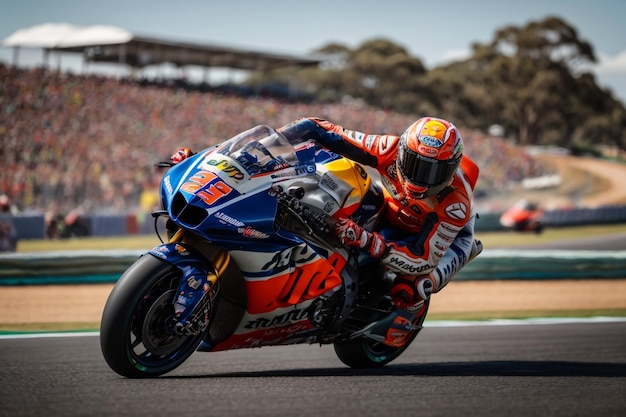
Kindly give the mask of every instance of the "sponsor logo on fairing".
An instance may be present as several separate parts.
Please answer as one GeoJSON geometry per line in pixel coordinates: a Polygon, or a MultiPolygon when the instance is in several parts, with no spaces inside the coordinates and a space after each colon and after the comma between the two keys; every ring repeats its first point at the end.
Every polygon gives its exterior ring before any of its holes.
{"type": "Polygon", "coordinates": [[[365,336],[372,339],[376,340],[380,342],[384,342],[386,338],[384,336],[372,333],[368,331],[369,332],[364,333],[365,336]]]}
{"type": "Polygon", "coordinates": [[[336,190],[340,187],[339,186],[336,181],[333,180],[330,176],[326,175],[324,175],[320,181],[320,186],[322,186],[326,187],[331,190],[336,190]]]}
{"type": "Polygon", "coordinates": [[[225,223],[233,225],[233,226],[242,227],[246,224],[222,212],[218,212],[214,214],[214,217],[225,223]]]}
{"type": "Polygon", "coordinates": [[[167,246],[163,245],[157,247],[150,250],[150,253],[162,259],[167,259],[167,253],[169,253],[169,250],[167,246]]]}
{"type": "Polygon", "coordinates": [[[187,300],[183,293],[181,293],[177,298],[176,303],[181,304],[179,305],[186,306],[187,304],[187,300]]]}
{"type": "Polygon", "coordinates": [[[247,329],[257,329],[270,328],[284,325],[290,323],[295,323],[307,319],[308,315],[307,310],[298,310],[296,309],[280,315],[270,318],[260,317],[253,321],[249,321],[244,327],[247,329]]]}
{"type": "Polygon", "coordinates": [[[197,290],[200,286],[202,283],[202,281],[197,279],[193,277],[189,277],[187,280],[187,285],[191,288],[195,290],[197,290]]]}
{"type": "Polygon", "coordinates": [[[271,174],[271,178],[276,179],[274,178],[292,177],[310,174],[314,173],[316,170],[315,164],[307,164],[307,165],[295,167],[291,169],[275,174],[271,174]]]}
{"type": "Polygon", "coordinates": [[[151,250],[150,253],[162,259],[167,259],[167,255],[165,253],[158,251],[155,250],[151,250]]]}
{"type": "Polygon", "coordinates": [[[167,175],[164,179],[164,184],[167,191],[170,195],[173,193],[173,188],[171,184],[171,179],[169,175],[167,175]]]}
{"type": "Polygon", "coordinates": [[[280,268],[289,265],[299,266],[299,265],[307,263],[314,259],[318,256],[316,252],[306,244],[302,244],[295,247],[291,247],[277,253],[272,257],[271,261],[261,267],[263,271],[275,268],[280,268]]]}
{"type": "Polygon", "coordinates": [[[264,239],[269,238],[269,235],[263,232],[257,230],[249,226],[246,226],[248,227],[238,229],[238,233],[242,234],[243,237],[248,237],[260,239],[264,239]]]}
{"type": "Polygon", "coordinates": [[[178,244],[175,245],[175,250],[177,251],[179,255],[184,256],[188,256],[190,253],[185,247],[178,244]]]}
{"type": "Polygon", "coordinates": [[[245,176],[241,170],[234,165],[228,160],[223,160],[207,159],[198,167],[204,170],[210,170],[209,166],[213,166],[227,174],[230,178],[237,182],[238,182],[245,178],[245,176]]]}

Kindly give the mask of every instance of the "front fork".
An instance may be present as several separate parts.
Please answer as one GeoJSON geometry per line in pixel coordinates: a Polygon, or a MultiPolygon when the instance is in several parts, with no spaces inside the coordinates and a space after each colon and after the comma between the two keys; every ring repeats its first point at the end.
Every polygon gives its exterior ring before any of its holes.
{"type": "Polygon", "coordinates": [[[173,304],[175,314],[173,328],[175,333],[181,335],[196,335],[206,331],[210,321],[213,302],[219,291],[219,284],[231,260],[230,256],[227,252],[208,243],[190,232],[180,229],[171,238],[169,242],[158,246],[149,251],[151,255],[170,263],[182,272],[173,304]]]}

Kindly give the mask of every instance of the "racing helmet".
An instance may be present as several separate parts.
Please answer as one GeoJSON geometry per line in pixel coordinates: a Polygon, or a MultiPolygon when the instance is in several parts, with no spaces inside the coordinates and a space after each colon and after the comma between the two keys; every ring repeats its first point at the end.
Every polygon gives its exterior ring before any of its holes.
{"type": "Polygon", "coordinates": [[[420,199],[437,194],[450,184],[462,158],[463,150],[462,139],[458,130],[452,123],[442,119],[424,116],[409,126],[400,138],[396,166],[398,179],[406,196],[415,199],[420,199]]]}

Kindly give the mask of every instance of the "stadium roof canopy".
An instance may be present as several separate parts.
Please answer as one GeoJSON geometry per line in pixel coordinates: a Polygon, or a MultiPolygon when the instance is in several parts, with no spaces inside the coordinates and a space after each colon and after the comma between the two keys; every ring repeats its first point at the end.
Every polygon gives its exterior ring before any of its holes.
{"type": "Polygon", "coordinates": [[[207,44],[175,41],[135,35],[127,30],[115,27],[101,25],[80,27],[64,23],[46,23],[17,31],[3,40],[2,45],[8,47],[19,47],[42,48],[46,51],[81,53],[87,62],[100,62],[124,64],[136,69],[140,69],[153,65],[168,63],[181,67],[191,65],[206,67],[219,67],[263,71],[279,67],[300,66],[317,66],[323,61],[315,57],[257,51],[207,44]]]}

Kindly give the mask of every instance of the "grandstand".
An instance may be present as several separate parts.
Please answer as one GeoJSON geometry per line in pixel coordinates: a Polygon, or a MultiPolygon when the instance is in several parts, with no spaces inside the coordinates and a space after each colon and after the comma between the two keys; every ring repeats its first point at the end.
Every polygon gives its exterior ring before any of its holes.
{"type": "MultiPolygon", "coordinates": [[[[319,116],[336,122],[349,128],[372,133],[400,133],[419,116],[396,113],[364,106],[359,102],[327,104],[299,101],[272,91],[267,92],[219,88],[192,88],[180,82],[157,83],[130,77],[120,79],[89,73],[78,74],[53,70],[49,67],[26,69],[18,67],[17,51],[12,65],[0,65],[0,106],[0,160],[4,168],[0,173],[0,194],[8,195],[17,213],[56,219],[75,213],[128,216],[136,220],[155,208],[157,189],[162,173],[154,168],[155,163],[166,159],[180,146],[203,149],[257,124],[265,124],[278,127],[304,116],[319,116]]],[[[87,63],[116,62],[138,73],[147,68],[171,62],[180,67],[199,65],[209,70],[223,66],[246,70],[268,69],[278,65],[293,66],[317,65],[320,61],[314,57],[303,57],[159,39],[136,35],[119,28],[99,27],[76,28],[70,25],[43,25],[14,33],[3,44],[14,48],[39,47],[50,53],[81,55],[87,63]]],[[[479,202],[486,201],[491,195],[505,195],[510,186],[526,178],[551,174],[550,170],[531,156],[502,139],[479,132],[464,131],[466,153],[478,162],[482,172],[477,191],[479,202]]]]}
{"type": "Polygon", "coordinates": [[[121,28],[100,25],[81,27],[65,23],[46,23],[17,31],[2,41],[2,46],[13,48],[13,66],[19,66],[19,48],[41,48],[44,52],[44,67],[49,67],[49,57],[51,53],[60,55],[69,54],[79,55],[83,61],[79,68],[86,68],[93,63],[104,63],[115,64],[122,68],[127,68],[133,77],[141,76],[145,79],[150,69],[158,71],[158,66],[173,65],[185,76],[190,68],[198,68],[205,72],[203,79],[208,79],[207,71],[222,68],[238,70],[262,72],[282,67],[295,68],[319,65],[323,60],[318,57],[244,49],[221,45],[175,40],[135,34],[121,28]]]}
{"type": "MultiPolygon", "coordinates": [[[[279,127],[301,116],[320,116],[357,130],[380,133],[385,132],[400,133],[418,116],[401,114],[362,106],[357,103],[330,104],[290,102],[271,97],[250,97],[212,92],[204,93],[174,89],[157,88],[95,75],[82,76],[41,69],[26,70],[0,65],[0,76],[3,80],[4,111],[0,119],[4,164],[7,168],[0,172],[0,187],[23,210],[43,210],[55,203],[65,212],[79,206],[89,210],[138,210],[148,200],[143,191],[155,189],[158,178],[153,171],[153,163],[166,159],[179,145],[201,150],[256,124],[267,124],[279,127]]],[[[464,132],[466,152],[477,160],[482,169],[479,185],[485,193],[501,192],[512,182],[545,174],[545,168],[531,157],[507,142],[478,132],[464,132]]]]}

